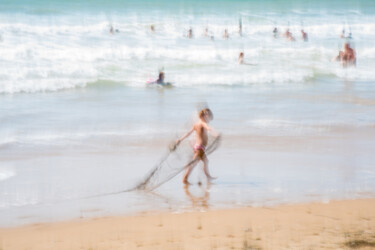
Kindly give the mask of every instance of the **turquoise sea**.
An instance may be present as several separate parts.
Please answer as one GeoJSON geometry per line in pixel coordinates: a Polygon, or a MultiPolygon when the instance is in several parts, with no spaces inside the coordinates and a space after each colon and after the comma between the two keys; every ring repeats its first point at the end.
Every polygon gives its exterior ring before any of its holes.
{"type": "Polygon", "coordinates": [[[270,206],[275,204],[375,197],[374,149],[375,143],[375,1],[312,1],[230,0],[208,1],[119,1],[91,1],[1,0],[0,8],[0,226],[16,225],[73,218],[135,213],[146,210],[171,210],[175,212],[239,206],[270,206]],[[219,178],[211,185],[206,184],[199,165],[190,179],[194,183],[204,182],[184,189],[179,175],[151,193],[133,192],[87,199],[92,196],[124,190],[141,180],[167,152],[169,143],[187,131],[196,117],[196,109],[207,104],[214,113],[213,127],[224,135],[221,147],[210,156],[210,171],[219,178]],[[332,60],[347,41],[356,50],[357,66],[345,68],[332,60]],[[161,68],[174,87],[166,88],[147,84],[148,79],[156,79],[161,68]],[[297,41],[291,43],[282,36],[288,28],[297,41]],[[301,40],[301,28],[308,33],[308,43],[301,40]],[[244,54],[245,65],[238,65],[239,52],[244,54]],[[190,28],[193,32],[193,39],[185,37],[190,28]],[[279,32],[275,39],[272,31],[276,26],[279,32]],[[225,28],[229,34],[228,40],[223,37],[225,28]],[[339,38],[343,31],[346,38],[339,38]]]}

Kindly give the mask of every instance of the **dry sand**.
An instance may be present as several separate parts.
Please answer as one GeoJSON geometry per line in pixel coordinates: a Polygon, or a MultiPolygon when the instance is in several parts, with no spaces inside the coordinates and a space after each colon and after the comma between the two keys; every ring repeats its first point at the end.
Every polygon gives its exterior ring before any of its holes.
{"type": "Polygon", "coordinates": [[[40,224],[21,227],[0,229],[0,250],[45,249],[81,249],[85,250],[110,249],[253,249],[375,249],[375,199],[362,200],[335,201],[327,204],[308,204],[288,205],[275,207],[247,208],[175,214],[171,213],[143,213],[136,216],[84,219],[66,222],[40,224]]]}

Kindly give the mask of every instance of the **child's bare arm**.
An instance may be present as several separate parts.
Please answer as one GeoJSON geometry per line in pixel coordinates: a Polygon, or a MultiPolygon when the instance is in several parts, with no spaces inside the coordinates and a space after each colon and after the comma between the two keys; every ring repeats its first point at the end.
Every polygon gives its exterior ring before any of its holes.
{"type": "Polygon", "coordinates": [[[194,131],[194,127],[192,127],[187,133],[177,140],[176,144],[178,145],[178,144],[186,138],[194,131]]]}
{"type": "Polygon", "coordinates": [[[169,146],[170,151],[174,151],[177,147],[181,141],[182,141],[191,134],[194,130],[194,126],[193,125],[192,129],[191,129],[184,135],[180,138],[174,143],[169,146]]]}

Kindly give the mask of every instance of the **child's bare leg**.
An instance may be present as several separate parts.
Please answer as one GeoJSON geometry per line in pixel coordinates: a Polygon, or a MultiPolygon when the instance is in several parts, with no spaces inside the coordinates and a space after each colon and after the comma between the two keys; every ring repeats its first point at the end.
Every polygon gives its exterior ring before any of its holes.
{"type": "Polygon", "coordinates": [[[183,178],[183,182],[184,184],[188,184],[188,181],[187,181],[190,174],[194,167],[197,165],[198,161],[197,159],[198,155],[196,154],[195,154],[191,163],[185,167],[186,169],[186,171],[183,178]]]}
{"type": "Polygon", "coordinates": [[[203,162],[203,169],[206,176],[208,180],[212,180],[217,178],[216,177],[212,177],[209,172],[208,167],[208,160],[206,156],[204,156],[202,160],[203,162]]]}

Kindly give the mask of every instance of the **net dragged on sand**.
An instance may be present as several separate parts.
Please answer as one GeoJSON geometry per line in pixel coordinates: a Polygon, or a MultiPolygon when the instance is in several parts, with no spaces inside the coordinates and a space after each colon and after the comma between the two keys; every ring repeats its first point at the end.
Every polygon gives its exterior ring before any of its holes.
{"type": "MultiPolygon", "coordinates": [[[[150,191],[155,189],[163,184],[167,182],[180,173],[185,169],[185,167],[198,161],[199,159],[193,160],[193,153],[190,146],[188,142],[180,143],[180,144],[168,152],[162,159],[145,177],[134,189],[150,191]]],[[[210,154],[216,150],[220,146],[221,136],[213,138],[209,138],[209,142],[206,148],[206,154],[210,154]]]]}

